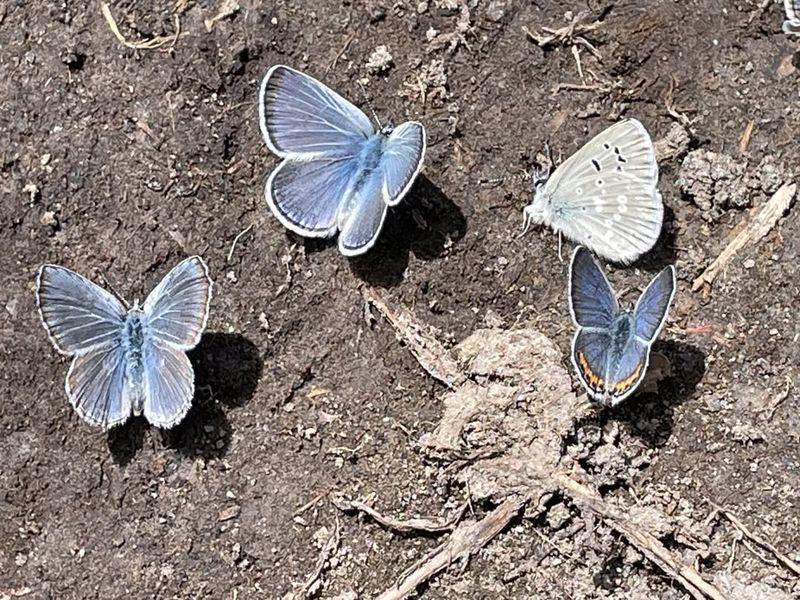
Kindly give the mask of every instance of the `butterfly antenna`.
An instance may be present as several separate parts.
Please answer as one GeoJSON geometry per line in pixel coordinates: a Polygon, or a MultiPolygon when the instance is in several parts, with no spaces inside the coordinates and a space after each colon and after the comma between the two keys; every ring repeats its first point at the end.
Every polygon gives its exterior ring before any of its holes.
{"type": "Polygon", "coordinates": [[[373,106],[370,101],[365,87],[361,81],[357,81],[362,91],[364,98],[366,104],[370,110],[372,114],[373,118],[377,124],[379,131],[383,129],[381,122],[373,106]]]}
{"type": "Polygon", "coordinates": [[[117,291],[111,284],[106,277],[104,273],[100,272],[100,276],[104,284],[112,293],[126,308],[126,309],[130,309],[130,305],[117,291]]]}

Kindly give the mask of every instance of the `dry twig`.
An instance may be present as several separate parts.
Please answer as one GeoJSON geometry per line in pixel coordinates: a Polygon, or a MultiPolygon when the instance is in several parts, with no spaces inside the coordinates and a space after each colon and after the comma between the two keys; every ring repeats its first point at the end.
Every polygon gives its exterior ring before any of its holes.
{"type": "Polygon", "coordinates": [[[382,593],[377,600],[398,600],[406,597],[415,591],[418,586],[424,583],[456,561],[464,561],[488,544],[491,540],[504,530],[509,523],[527,503],[529,498],[508,498],[488,515],[478,522],[462,524],[455,530],[447,541],[439,547],[431,557],[393,587],[382,593]]]}
{"type": "Polygon", "coordinates": [[[398,339],[405,343],[425,371],[451,389],[463,382],[464,376],[457,364],[440,342],[427,333],[410,312],[402,308],[391,307],[383,293],[371,288],[364,288],[363,294],[366,301],[376,307],[390,323],[394,328],[398,339]]]}
{"type": "Polygon", "coordinates": [[[217,22],[231,16],[237,12],[240,8],[239,4],[237,0],[223,0],[221,5],[216,15],[206,19],[203,21],[208,32],[212,31],[217,22]]]}
{"type": "Polygon", "coordinates": [[[226,260],[227,263],[230,263],[235,249],[236,245],[240,239],[242,237],[251,230],[254,225],[252,222],[249,226],[237,234],[234,239],[229,250],[226,260]]]}
{"type": "Polygon", "coordinates": [[[120,43],[129,48],[134,49],[154,49],[167,44],[173,44],[177,41],[181,34],[180,29],[180,22],[177,15],[175,15],[176,27],[176,31],[173,35],[167,36],[158,36],[147,40],[143,40],[132,42],[128,41],[121,33],[107,3],[104,2],[100,4],[101,11],[111,30],[120,43]]]}
{"type": "Polygon", "coordinates": [[[313,596],[318,592],[322,582],[320,578],[331,558],[338,549],[340,542],[340,525],[337,519],[334,531],[325,543],[318,557],[315,569],[303,584],[299,592],[290,592],[283,597],[283,600],[299,600],[303,598],[309,598],[313,596]]]}
{"type": "Polygon", "coordinates": [[[724,516],[748,539],[773,554],[778,561],[797,576],[800,576],[800,566],[787,556],[783,554],[767,541],[749,530],[735,515],[725,509],[718,508],[718,513],[724,516]]]}
{"type": "Polygon", "coordinates": [[[384,527],[390,530],[402,533],[412,533],[416,532],[437,533],[452,531],[461,519],[470,504],[466,501],[453,516],[445,522],[440,519],[422,518],[414,518],[406,520],[399,520],[386,517],[370,506],[357,500],[348,501],[340,497],[334,497],[331,502],[340,510],[344,512],[360,512],[367,515],[384,527]]]}
{"type": "Polygon", "coordinates": [[[714,261],[692,284],[692,290],[697,291],[707,284],[712,284],[719,271],[723,269],[741,249],[749,244],[755,243],[762,239],[777,223],[790,206],[795,194],[797,185],[793,183],[782,185],[769,201],[755,213],[751,213],[752,218],[747,224],[724,249],[714,261]]]}

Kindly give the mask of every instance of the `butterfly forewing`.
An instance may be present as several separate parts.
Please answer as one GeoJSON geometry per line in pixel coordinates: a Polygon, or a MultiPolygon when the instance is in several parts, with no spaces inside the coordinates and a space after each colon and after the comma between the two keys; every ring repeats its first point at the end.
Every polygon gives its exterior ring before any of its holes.
{"type": "Polygon", "coordinates": [[[125,422],[131,414],[132,404],[126,383],[126,367],[125,354],[121,344],[88,351],[75,357],[68,371],[65,387],[68,398],[80,417],[90,424],[107,429],[125,422]]]}
{"type": "Polygon", "coordinates": [[[563,185],[572,185],[572,180],[592,178],[599,173],[624,172],[648,181],[657,182],[658,174],[657,164],[650,136],[642,124],[637,119],[626,119],[607,128],[598,134],[560,165],[547,181],[544,187],[548,193],[553,193],[563,185]]]}
{"type": "Polygon", "coordinates": [[[194,375],[192,366],[185,352],[167,345],[159,345],[153,341],[145,342],[143,353],[143,382],[145,393],[144,416],[153,425],[167,429],[172,427],[182,421],[191,406],[194,393],[194,375]]]}
{"type": "Polygon", "coordinates": [[[298,162],[285,161],[274,170],[267,181],[266,196],[269,206],[284,226],[298,234],[310,237],[329,237],[335,235],[338,229],[337,216],[341,205],[348,192],[353,186],[358,169],[357,159],[352,158],[339,158],[298,162]]]}
{"type": "Polygon", "coordinates": [[[358,146],[374,133],[374,127],[364,113],[338,94],[313,78],[283,65],[278,65],[271,68],[262,82],[259,103],[261,131],[267,144],[274,153],[283,158],[290,157],[306,160],[325,157],[330,158],[351,155],[354,147],[358,146]]]}
{"type": "Polygon", "coordinates": [[[669,266],[660,272],[648,285],[637,302],[634,312],[634,334],[645,342],[650,343],[657,337],[665,321],[668,310],[674,296],[676,286],[675,275],[675,270],[673,266],[669,266]]]}
{"type": "Polygon", "coordinates": [[[156,343],[167,344],[182,350],[189,350],[196,346],[205,327],[208,316],[212,285],[205,262],[198,255],[183,260],[169,272],[147,298],[143,307],[147,325],[147,333],[156,343]]]}
{"type": "Polygon", "coordinates": [[[381,169],[384,177],[383,192],[383,198],[390,207],[399,203],[413,183],[421,168],[426,148],[426,142],[425,131],[421,124],[414,122],[406,122],[395,128],[389,136],[385,144],[381,161],[381,169]]]}
{"type": "Polygon", "coordinates": [[[70,355],[87,352],[94,349],[113,346],[120,343],[126,311],[125,306],[113,295],[77,273],[63,267],[52,265],[45,265],[40,268],[37,281],[37,301],[41,318],[53,344],[59,352],[70,355]]]}
{"type": "Polygon", "coordinates": [[[619,311],[618,303],[614,292],[602,271],[586,248],[580,246],[575,249],[570,265],[569,286],[569,297],[571,312],[576,325],[581,327],[600,328],[608,328],[619,311]]]}

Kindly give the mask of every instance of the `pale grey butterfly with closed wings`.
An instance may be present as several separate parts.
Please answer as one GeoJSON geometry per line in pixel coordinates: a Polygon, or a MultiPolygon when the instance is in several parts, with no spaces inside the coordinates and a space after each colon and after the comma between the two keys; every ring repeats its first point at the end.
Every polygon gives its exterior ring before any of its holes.
{"type": "Polygon", "coordinates": [[[559,236],[559,256],[562,234],[609,261],[629,264],[651,249],[660,235],[664,210],[661,196],[657,188],[658,168],[651,138],[642,124],[634,119],[627,119],[611,126],[592,139],[563,163],[549,177],[536,175],[533,202],[524,209],[524,233],[531,224],[542,224],[552,227],[559,236]]]}
{"type": "Polygon", "coordinates": [[[800,35],[800,0],[784,0],[784,6],[786,17],[782,27],[783,32],[787,34],[800,35]]]}
{"type": "Polygon", "coordinates": [[[272,172],[267,180],[265,194],[270,209],[285,227],[302,236],[329,238],[339,233],[338,245],[342,255],[353,256],[364,253],[374,245],[381,230],[389,207],[397,205],[409,190],[422,167],[426,146],[425,129],[420,123],[406,122],[396,127],[384,126],[377,131],[364,113],[344,98],[312,77],[282,65],[271,67],[261,85],[259,104],[261,130],[268,148],[283,160],[272,172]]]}
{"type": "Polygon", "coordinates": [[[194,394],[194,372],[186,353],[198,344],[207,323],[212,285],[206,264],[199,256],[193,256],[176,265],[148,296],[142,306],[135,301],[133,306],[73,271],[57,265],[44,265],[39,269],[36,294],[41,319],[56,350],[62,354],[73,357],[65,382],[66,394],[80,417],[90,424],[107,429],[125,422],[131,414],[144,416],[153,425],[166,429],[177,425],[188,413],[194,394]]]}

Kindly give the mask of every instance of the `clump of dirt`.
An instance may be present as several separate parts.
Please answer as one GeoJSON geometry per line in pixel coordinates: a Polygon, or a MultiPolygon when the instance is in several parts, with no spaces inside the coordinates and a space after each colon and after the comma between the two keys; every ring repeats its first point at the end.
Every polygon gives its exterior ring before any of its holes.
{"type": "Polygon", "coordinates": [[[704,219],[712,221],[718,218],[728,209],[742,209],[763,203],[784,183],[792,178],[792,172],[774,155],[765,156],[758,164],[752,165],[724,154],[698,148],[684,157],[677,182],[679,189],[699,208],[704,219]]]}

